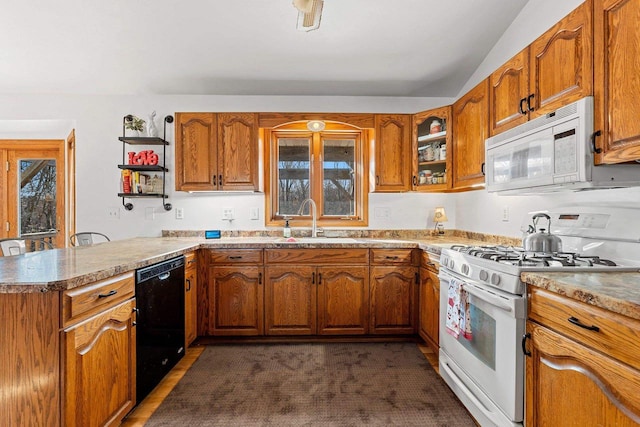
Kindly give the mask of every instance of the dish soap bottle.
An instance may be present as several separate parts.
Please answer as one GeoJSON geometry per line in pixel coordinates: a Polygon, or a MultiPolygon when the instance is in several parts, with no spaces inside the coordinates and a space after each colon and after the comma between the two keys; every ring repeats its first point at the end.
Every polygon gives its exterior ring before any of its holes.
{"type": "Polygon", "coordinates": [[[290,238],[291,236],[291,229],[289,223],[289,219],[285,219],[285,223],[283,231],[283,237],[286,238],[290,238]]]}

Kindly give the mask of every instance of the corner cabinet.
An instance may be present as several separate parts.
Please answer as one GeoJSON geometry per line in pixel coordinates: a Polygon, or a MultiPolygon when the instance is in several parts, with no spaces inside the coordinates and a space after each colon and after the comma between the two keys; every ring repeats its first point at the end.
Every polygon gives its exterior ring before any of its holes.
{"type": "Polygon", "coordinates": [[[448,152],[451,146],[451,132],[450,127],[451,107],[448,106],[415,114],[413,118],[413,173],[412,182],[413,190],[420,191],[446,191],[451,181],[450,174],[451,170],[448,152]]]}
{"type": "Polygon", "coordinates": [[[637,75],[637,61],[640,56],[640,27],[637,20],[640,15],[640,2],[623,0],[595,0],[594,9],[594,44],[595,56],[598,60],[594,64],[595,88],[595,128],[597,136],[596,163],[610,164],[640,160],[640,107],[637,101],[640,96],[640,80],[637,75]]]}
{"type": "Polygon", "coordinates": [[[176,191],[259,191],[258,169],[259,165],[258,134],[258,115],[254,113],[176,113],[176,191]]]}
{"type": "Polygon", "coordinates": [[[453,122],[453,138],[451,158],[452,164],[452,190],[458,191],[484,188],[484,170],[485,140],[488,136],[489,118],[488,110],[489,106],[488,96],[489,92],[489,85],[487,78],[454,103],[452,108],[453,122]]]}
{"type": "Polygon", "coordinates": [[[375,115],[375,169],[374,192],[405,192],[411,189],[410,175],[412,167],[411,162],[411,116],[403,114],[375,115]]]}
{"type": "Polygon", "coordinates": [[[166,148],[169,144],[166,140],[166,125],[173,122],[173,117],[169,115],[164,118],[164,131],[163,138],[157,137],[136,137],[126,136],[125,128],[126,122],[131,121],[134,116],[128,115],[123,118],[123,136],[118,139],[123,143],[122,156],[122,163],[117,166],[122,170],[121,177],[121,191],[117,196],[122,198],[122,203],[126,210],[132,210],[134,205],[130,202],[125,202],[125,199],[138,198],[159,198],[163,199],[163,208],[168,211],[172,209],[172,205],[164,202],[167,197],[166,190],[166,174],[168,170],[166,166],[166,148]],[[142,150],[138,152],[127,152],[127,146],[162,146],[162,153],[156,153],[151,150],[142,150]]]}

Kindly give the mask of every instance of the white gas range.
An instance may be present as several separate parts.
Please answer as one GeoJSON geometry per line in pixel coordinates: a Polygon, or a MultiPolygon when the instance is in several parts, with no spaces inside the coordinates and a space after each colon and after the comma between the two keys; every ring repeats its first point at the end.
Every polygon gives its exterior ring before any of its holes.
{"type": "MultiPolygon", "coordinates": [[[[640,271],[640,210],[636,208],[582,207],[555,208],[552,212],[545,211],[551,218],[550,232],[562,239],[562,252],[528,252],[519,247],[497,246],[455,246],[442,250],[440,261],[440,374],[482,426],[522,426],[524,414],[524,356],[521,349],[521,341],[525,332],[526,312],[525,284],[519,279],[522,271],[579,271],[583,272],[622,271],[640,271]]],[[[523,220],[521,231],[528,231],[531,215],[523,220]]]]}

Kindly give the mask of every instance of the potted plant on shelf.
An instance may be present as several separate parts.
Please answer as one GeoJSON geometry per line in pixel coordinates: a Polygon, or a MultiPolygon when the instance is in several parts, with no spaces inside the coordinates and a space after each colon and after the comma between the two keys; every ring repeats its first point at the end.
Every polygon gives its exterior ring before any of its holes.
{"type": "Polygon", "coordinates": [[[130,131],[128,136],[140,136],[144,128],[145,120],[133,115],[128,115],[130,116],[126,116],[125,125],[126,130],[130,131]]]}

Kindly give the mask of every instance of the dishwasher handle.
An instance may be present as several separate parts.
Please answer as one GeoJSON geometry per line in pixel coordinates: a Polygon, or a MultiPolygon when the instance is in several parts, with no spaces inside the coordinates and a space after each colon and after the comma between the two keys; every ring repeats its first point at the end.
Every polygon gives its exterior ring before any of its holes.
{"type": "Polygon", "coordinates": [[[165,272],[167,273],[160,274],[158,277],[158,279],[162,281],[167,279],[169,278],[171,274],[170,272],[165,272]]]}

